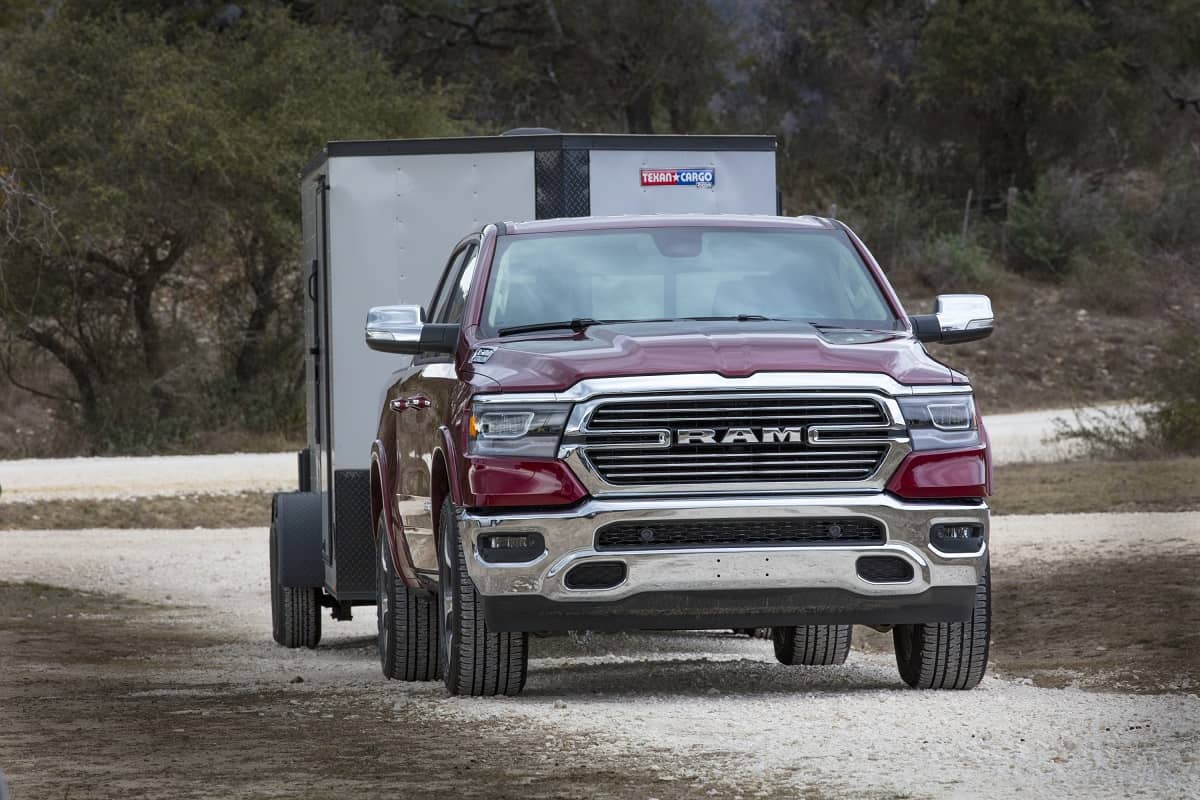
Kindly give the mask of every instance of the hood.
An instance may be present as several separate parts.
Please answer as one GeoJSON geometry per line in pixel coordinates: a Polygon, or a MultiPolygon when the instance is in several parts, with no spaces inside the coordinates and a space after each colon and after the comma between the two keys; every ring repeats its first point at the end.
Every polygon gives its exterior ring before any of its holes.
{"type": "Polygon", "coordinates": [[[905,334],[850,332],[817,333],[814,329],[787,322],[675,322],[593,326],[580,333],[558,332],[495,340],[479,343],[496,349],[485,362],[472,364],[476,373],[497,381],[504,391],[562,391],[587,378],[703,373],[713,373],[732,378],[744,377],[760,372],[855,372],[884,374],[905,385],[958,383],[957,374],[928,355],[922,345],[905,334]]]}

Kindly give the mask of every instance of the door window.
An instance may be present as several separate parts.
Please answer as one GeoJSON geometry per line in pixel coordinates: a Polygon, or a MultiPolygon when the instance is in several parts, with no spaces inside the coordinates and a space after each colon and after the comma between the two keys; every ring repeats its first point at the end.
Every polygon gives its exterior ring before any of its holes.
{"type": "Polygon", "coordinates": [[[461,323],[465,312],[465,307],[478,259],[478,246],[473,243],[464,250],[462,263],[457,266],[456,272],[448,276],[447,284],[449,288],[448,301],[444,310],[436,317],[434,321],[445,323],[461,323]]]}
{"type": "Polygon", "coordinates": [[[451,291],[455,283],[455,278],[461,271],[464,260],[470,251],[471,247],[463,247],[455,252],[448,262],[435,296],[428,310],[428,320],[433,321],[440,321],[447,308],[450,299],[451,291]]]}

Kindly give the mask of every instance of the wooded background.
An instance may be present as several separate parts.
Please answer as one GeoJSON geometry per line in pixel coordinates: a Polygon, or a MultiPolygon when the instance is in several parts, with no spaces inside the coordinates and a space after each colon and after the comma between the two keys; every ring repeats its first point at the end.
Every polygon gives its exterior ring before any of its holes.
{"type": "Polygon", "coordinates": [[[1200,443],[1200,377],[1195,290],[1200,262],[1200,0],[791,1],[787,0],[306,0],[227,3],[138,0],[7,0],[0,8],[0,383],[11,412],[0,456],[194,449],[261,441],[289,442],[302,428],[298,170],[326,140],[496,133],[517,126],[546,126],[569,132],[776,133],[786,212],[837,215],[858,230],[896,281],[916,294],[960,290],[1054,292],[1077,307],[1120,317],[1170,318],[1152,384],[1122,387],[1124,395],[1161,399],[1175,392],[1186,412],[1172,440],[1200,443]]]}

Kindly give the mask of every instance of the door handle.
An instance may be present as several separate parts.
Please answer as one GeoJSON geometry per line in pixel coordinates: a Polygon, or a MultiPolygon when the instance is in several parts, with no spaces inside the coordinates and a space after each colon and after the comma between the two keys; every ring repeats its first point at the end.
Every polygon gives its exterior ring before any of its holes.
{"type": "Polygon", "coordinates": [[[428,409],[432,404],[430,399],[422,395],[414,395],[407,397],[397,398],[390,401],[390,408],[395,412],[401,412],[408,409],[428,409]]]}

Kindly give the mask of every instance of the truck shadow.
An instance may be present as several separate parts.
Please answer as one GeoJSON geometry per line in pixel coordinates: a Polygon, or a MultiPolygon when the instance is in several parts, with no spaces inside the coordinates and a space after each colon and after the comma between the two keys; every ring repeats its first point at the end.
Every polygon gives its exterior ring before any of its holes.
{"type": "Polygon", "coordinates": [[[597,696],[686,697],[718,700],[727,695],[744,697],[814,693],[841,693],[907,689],[897,675],[887,673],[875,660],[861,661],[865,656],[853,653],[845,665],[824,667],[795,667],[755,659],[728,659],[716,660],[700,654],[690,659],[657,659],[652,655],[629,661],[596,663],[585,658],[564,660],[550,664],[531,662],[527,685],[522,696],[541,699],[589,697],[594,700],[597,696]]]}
{"type": "MultiPolygon", "coordinates": [[[[723,695],[770,695],[803,693],[852,692],[907,689],[895,671],[890,655],[853,650],[845,665],[824,667],[785,666],[774,659],[772,642],[719,631],[668,631],[616,633],[577,632],[531,635],[528,681],[522,697],[544,699],[596,698],[603,695],[695,697],[718,699],[723,695]]],[[[375,637],[357,636],[329,641],[319,649],[335,651],[344,658],[376,660],[375,637]]]]}

